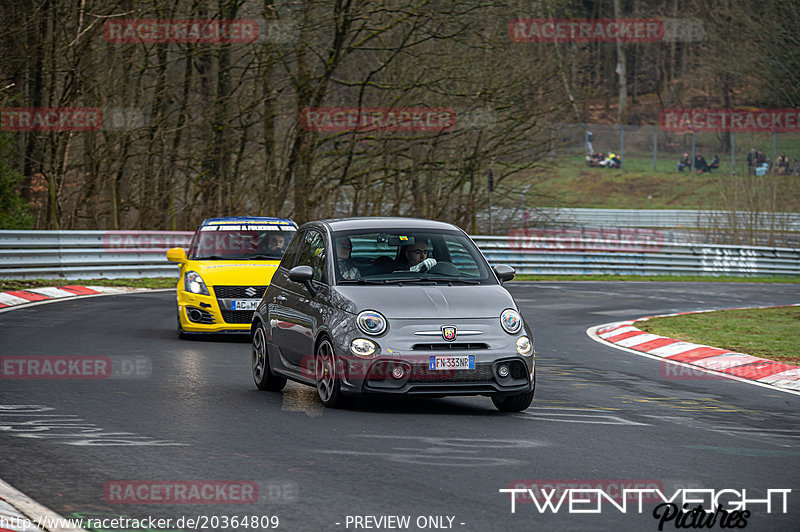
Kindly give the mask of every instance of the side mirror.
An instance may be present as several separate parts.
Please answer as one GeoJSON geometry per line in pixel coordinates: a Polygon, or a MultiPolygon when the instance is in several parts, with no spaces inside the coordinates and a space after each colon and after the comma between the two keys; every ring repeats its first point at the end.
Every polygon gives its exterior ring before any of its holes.
{"type": "Polygon", "coordinates": [[[515,269],[510,266],[503,264],[499,264],[495,266],[494,265],[493,270],[496,275],[501,283],[512,280],[516,275],[515,269]]]}
{"type": "Polygon", "coordinates": [[[304,284],[312,295],[312,297],[316,295],[316,290],[314,287],[312,282],[313,278],[313,270],[311,266],[305,265],[300,265],[292,268],[289,272],[288,276],[290,280],[299,283],[304,284]]]}
{"type": "Polygon", "coordinates": [[[178,247],[169,249],[166,253],[167,260],[171,262],[182,263],[186,262],[186,252],[184,248],[178,247]]]}

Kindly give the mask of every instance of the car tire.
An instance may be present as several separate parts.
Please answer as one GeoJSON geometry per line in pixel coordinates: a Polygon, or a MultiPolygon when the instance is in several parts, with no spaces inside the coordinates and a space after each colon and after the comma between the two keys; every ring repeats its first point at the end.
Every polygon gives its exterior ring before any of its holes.
{"type": "Polygon", "coordinates": [[[253,333],[251,343],[252,355],[251,359],[252,363],[253,378],[257,388],[263,391],[281,391],[285,386],[288,379],[274,375],[271,371],[267,352],[266,339],[266,334],[263,325],[259,324],[253,333]]]}
{"type": "Polygon", "coordinates": [[[315,364],[315,377],[317,392],[320,399],[324,406],[330,408],[341,408],[346,406],[350,403],[349,399],[341,393],[340,378],[336,365],[336,360],[332,344],[326,336],[319,343],[317,347],[314,360],[315,364]]]}
{"type": "Polygon", "coordinates": [[[492,401],[497,409],[503,412],[520,412],[526,410],[531,405],[534,395],[534,390],[514,395],[492,395],[492,401]]]}

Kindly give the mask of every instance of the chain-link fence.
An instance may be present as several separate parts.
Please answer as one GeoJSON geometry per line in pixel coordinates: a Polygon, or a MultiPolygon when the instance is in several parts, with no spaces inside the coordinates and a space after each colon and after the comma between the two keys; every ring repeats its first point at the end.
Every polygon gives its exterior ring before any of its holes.
{"type": "Polygon", "coordinates": [[[552,156],[559,158],[566,156],[585,160],[585,164],[591,166],[614,166],[612,154],[619,158],[619,168],[634,171],[679,172],[679,163],[683,160],[684,164],[680,171],[740,173],[756,173],[757,162],[748,163],[748,154],[754,149],[753,159],[761,158],[767,165],[766,172],[770,174],[800,175],[800,133],[788,133],[756,132],[684,133],[668,132],[656,126],[623,126],[607,124],[564,124],[553,126],[552,156]]]}

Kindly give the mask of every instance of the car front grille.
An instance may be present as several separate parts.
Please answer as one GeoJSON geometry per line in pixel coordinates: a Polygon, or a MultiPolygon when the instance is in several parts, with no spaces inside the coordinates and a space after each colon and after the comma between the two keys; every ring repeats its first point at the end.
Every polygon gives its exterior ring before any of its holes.
{"type": "Polygon", "coordinates": [[[414,344],[412,349],[416,351],[452,351],[456,350],[463,351],[471,351],[489,349],[488,345],[484,343],[421,343],[419,344],[414,344]]]}
{"type": "Polygon", "coordinates": [[[229,299],[233,298],[252,299],[261,299],[267,288],[267,285],[254,286],[250,285],[232,286],[221,285],[212,287],[217,298],[222,298],[229,299]]]}
{"type": "Polygon", "coordinates": [[[222,315],[223,319],[226,323],[241,324],[247,324],[251,323],[253,317],[254,311],[241,311],[221,310],[222,315]]]}

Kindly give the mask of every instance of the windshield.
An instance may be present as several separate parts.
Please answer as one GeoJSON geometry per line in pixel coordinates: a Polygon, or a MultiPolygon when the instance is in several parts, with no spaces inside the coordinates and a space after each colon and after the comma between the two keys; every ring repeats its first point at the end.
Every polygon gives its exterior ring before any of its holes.
{"type": "Polygon", "coordinates": [[[351,232],[334,234],[334,257],[338,284],[372,284],[412,282],[437,282],[471,284],[496,284],[496,280],[482,255],[469,237],[458,231],[411,231],[351,232]]]}
{"type": "Polygon", "coordinates": [[[279,230],[273,227],[268,230],[256,229],[245,226],[209,226],[200,228],[195,234],[190,248],[189,257],[193,260],[280,260],[294,231],[279,230]]]}

